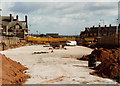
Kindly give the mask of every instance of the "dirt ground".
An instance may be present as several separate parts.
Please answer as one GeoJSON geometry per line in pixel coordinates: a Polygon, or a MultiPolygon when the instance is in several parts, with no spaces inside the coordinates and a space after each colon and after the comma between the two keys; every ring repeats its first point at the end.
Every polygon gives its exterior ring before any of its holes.
{"type": "Polygon", "coordinates": [[[94,70],[89,69],[88,66],[88,62],[86,61],[81,61],[77,60],[74,58],[63,58],[66,57],[80,57],[84,55],[90,54],[93,50],[92,49],[80,46],[70,46],[66,47],[67,49],[68,50],[60,49],[54,49],[52,54],[50,49],[49,51],[49,47],[44,47],[41,45],[37,45],[35,46],[26,46],[14,49],[10,49],[5,51],[0,52],[3,53],[8,57],[11,58],[11,59],[21,63],[25,66],[29,68],[29,70],[26,70],[26,74],[28,74],[32,77],[24,84],[114,84],[118,83],[116,82],[111,79],[103,78],[88,74],[94,70]],[[39,54],[34,54],[32,53],[36,52],[39,51],[45,51],[49,53],[39,54]]]}

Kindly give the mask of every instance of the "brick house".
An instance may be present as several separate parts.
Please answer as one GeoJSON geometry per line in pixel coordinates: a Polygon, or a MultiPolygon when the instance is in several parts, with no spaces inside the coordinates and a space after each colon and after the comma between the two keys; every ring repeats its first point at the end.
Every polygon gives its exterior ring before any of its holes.
{"type": "MultiPolygon", "coordinates": [[[[83,40],[88,39],[92,39],[92,41],[99,37],[110,36],[114,34],[116,34],[116,26],[111,26],[111,23],[107,28],[106,24],[104,27],[101,27],[100,25],[97,27],[94,26],[89,28],[90,27],[86,27],[84,32],[83,30],[80,34],[80,38],[83,40]]],[[[118,27],[119,28],[118,32],[120,33],[120,23],[118,27]]]]}
{"type": "Polygon", "coordinates": [[[19,21],[18,16],[17,14],[16,19],[14,19],[14,18],[11,13],[10,16],[2,16],[2,35],[5,36],[12,36],[10,37],[14,36],[24,38],[27,33],[28,35],[28,29],[27,20],[27,16],[25,16],[25,21],[19,21]]]}

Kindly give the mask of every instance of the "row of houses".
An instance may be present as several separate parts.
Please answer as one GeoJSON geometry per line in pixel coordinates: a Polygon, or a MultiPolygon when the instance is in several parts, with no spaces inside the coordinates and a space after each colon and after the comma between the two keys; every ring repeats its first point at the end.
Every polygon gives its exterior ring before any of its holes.
{"type": "Polygon", "coordinates": [[[24,21],[20,21],[18,16],[17,14],[15,19],[12,15],[11,13],[9,16],[2,16],[0,17],[2,21],[0,29],[0,34],[3,36],[13,37],[17,37],[24,38],[26,34],[27,36],[28,33],[28,27],[27,20],[27,16],[25,16],[25,20],[24,21]]]}
{"type": "Polygon", "coordinates": [[[86,43],[88,42],[89,43],[100,45],[102,45],[102,47],[105,46],[110,46],[108,47],[113,46],[119,46],[120,44],[120,40],[119,42],[120,38],[120,34],[119,36],[120,32],[120,24],[117,26],[112,26],[111,24],[108,26],[104,25],[106,26],[102,27],[99,25],[98,27],[92,26],[94,27],[86,27],[84,32],[83,30],[80,34],[80,39],[86,43]]]}
{"type": "MultiPolygon", "coordinates": [[[[116,34],[116,32],[117,28],[116,30],[117,26],[112,26],[111,24],[108,26],[104,25],[106,26],[102,27],[99,25],[98,27],[92,26],[94,27],[86,27],[84,32],[83,30],[80,34],[80,39],[88,41],[95,41],[95,39],[99,37],[110,36],[114,34],[116,34]]],[[[118,27],[119,28],[118,31],[119,34],[120,32],[120,23],[118,27]]]]}

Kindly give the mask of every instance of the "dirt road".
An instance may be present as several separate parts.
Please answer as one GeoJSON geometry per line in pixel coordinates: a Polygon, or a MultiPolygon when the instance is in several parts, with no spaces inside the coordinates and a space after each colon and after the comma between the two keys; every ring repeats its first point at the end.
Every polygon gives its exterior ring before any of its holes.
{"type": "Polygon", "coordinates": [[[91,75],[89,73],[93,71],[86,66],[88,65],[87,61],[79,61],[74,58],[63,58],[66,57],[70,57],[68,56],[75,57],[79,57],[83,55],[90,54],[92,50],[93,49],[85,48],[87,47],[77,46],[71,47],[67,47],[66,46],[67,50],[62,49],[56,50],[52,50],[54,51],[52,54],[50,49],[49,51],[49,47],[45,47],[38,45],[40,46],[26,46],[14,49],[4,51],[0,52],[4,54],[8,57],[14,60],[19,62],[29,68],[29,70],[25,72],[31,76],[31,78],[24,84],[115,84],[116,82],[112,80],[91,75]],[[34,54],[33,55],[34,51],[45,51],[50,53],[38,54],[34,54]]]}

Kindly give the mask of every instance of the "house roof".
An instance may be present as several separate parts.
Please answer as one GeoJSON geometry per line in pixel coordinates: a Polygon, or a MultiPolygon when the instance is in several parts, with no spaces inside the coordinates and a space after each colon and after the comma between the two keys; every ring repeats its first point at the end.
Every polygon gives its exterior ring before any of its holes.
{"type": "Polygon", "coordinates": [[[24,30],[26,27],[26,22],[24,21],[25,22],[21,21],[13,21],[9,23],[8,28],[12,28],[13,27],[17,24],[19,24],[24,30]]]}
{"type": "MultiPolygon", "coordinates": [[[[26,27],[26,22],[24,21],[16,21],[14,18],[12,22],[10,20],[10,16],[2,16],[2,24],[6,26],[8,25],[8,28],[12,28],[14,25],[19,24],[24,30],[26,27]]],[[[13,17],[12,16],[12,18],[13,18],[13,17]]]]}
{"type": "Polygon", "coordinates": [[[2,16],[2,24],[4,25],[8,25],[10,21],[10,17],[8,16],[2,16]]]}

